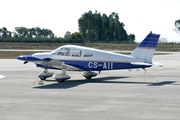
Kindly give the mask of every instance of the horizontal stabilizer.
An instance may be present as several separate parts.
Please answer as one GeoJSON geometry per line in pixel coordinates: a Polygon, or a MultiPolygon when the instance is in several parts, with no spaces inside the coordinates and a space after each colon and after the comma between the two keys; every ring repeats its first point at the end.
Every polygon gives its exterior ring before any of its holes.
{"type": "Polygon", "coordinates": [[[151,66],[156,66],[163,67],[164,64],[160,63],[155,63],[149,64],[151,63],[138,62],[131,62],[131,64],[136,65],[151,66]]]}
{"type": "Polygon", "coordinates": [[[163,67],[165,65],[161,63],[154,63],[154,61],[152,65],[155,66],[163,67]]]}
{"type": "Polygon", "coordinates": [[[152,64],[140,62],[131,62],[131,64],[136,65],[143,65],[148,66],[152,66],[152,64]]]}

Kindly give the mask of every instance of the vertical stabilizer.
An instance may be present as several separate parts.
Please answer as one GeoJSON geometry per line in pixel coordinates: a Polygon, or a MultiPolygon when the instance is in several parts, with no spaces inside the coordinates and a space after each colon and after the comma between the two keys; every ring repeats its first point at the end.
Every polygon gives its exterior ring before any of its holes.
{"type": "Polygon", "coordinates": [[[142,59],[144,59],[146,62],[151,63],[152,61],[153,56],[158,42],[160,35],[156,34],[153,34],[151,31],[146,37],[139,45],[132,53],[131,56],[142,59]]]}

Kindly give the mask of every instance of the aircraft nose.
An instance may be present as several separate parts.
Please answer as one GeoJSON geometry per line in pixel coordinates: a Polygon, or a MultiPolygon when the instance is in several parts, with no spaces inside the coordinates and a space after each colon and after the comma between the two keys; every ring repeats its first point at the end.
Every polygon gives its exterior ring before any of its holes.
{"type": "Polygon", "coordinates": [[[16,58],[16,59],[21,60],[23,56],[19,56],[17,57],[16,58]]]}
{"type": "Polygon", "coordinates": [[[16,58],[16,59],[21,60],[26,60],[27,57],[23,56],[19,56],[17,57],[16,58]]]}
{"type": "Polygon", "coordinates": [[[35,57],[30,55],[31,56],[20,56],[16,57],[16,59],[24,61],[43,61],[43,59],[35,57]]]}

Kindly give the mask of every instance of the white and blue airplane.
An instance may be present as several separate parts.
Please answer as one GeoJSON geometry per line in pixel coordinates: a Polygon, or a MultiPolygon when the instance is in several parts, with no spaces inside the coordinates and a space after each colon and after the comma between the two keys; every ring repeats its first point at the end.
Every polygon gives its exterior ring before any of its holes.
{"type": "Polygon", "coordinates": [[[152,66],[153,65],[157,65],[161,66],[162,64],[158,63],[156,64],[152,62],[152,59],[159,39],[160,35],[150,32],[146,37],[133,52],[129,55],[124,55],[111,52],[104,51],[90,48],[73,45],[65,45],[58,48],[49,53],[37,53],[27,56],[20,56],[16,59],[24,61],[24,64],[30,62],[32,62],[36,64],[36,66],[45,69],[44,71],[40,73],[38,77],[42,80],[44,80],[47,78],[52,77],[54,73],[48,72],[48,69],[51,69],[62,70],[62,73],[55,76],[55,79],[59,82],[63,82],[71,77],[66,74],[66,71],[84,71],[83,75],[86,79],[90,79],[93,77],[97,76],[97,73],[93,71],[98,71],[100,72],[106,70],[130,69],[140,68],[144,69],[152,66]]]}

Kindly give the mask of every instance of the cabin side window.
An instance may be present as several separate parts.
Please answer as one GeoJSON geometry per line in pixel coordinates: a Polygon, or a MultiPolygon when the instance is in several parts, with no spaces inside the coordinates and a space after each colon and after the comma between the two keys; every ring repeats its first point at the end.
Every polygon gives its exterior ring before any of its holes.
{"type": "Polygon", "coordinates": [[[71,50],[67,48],[61,48],[57,54],[57,55],[64,56],[70,56],[71,54],[71,50]]]}
{"type": "Polygon", "coordinates": [[[85,51],[84,57],[92,57],[94,55],[92,53],[86,52],[85,51]]]}
{"type": "Polygon", "coordinates": [[[82,53],[82,51],[73,49],[72,52],[72,57],[81,57],[82,53]]]}

